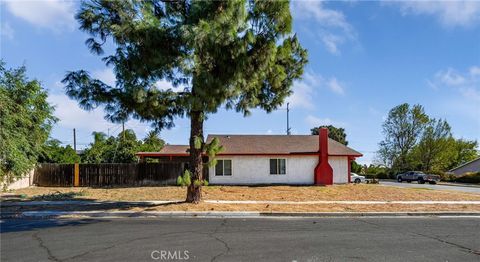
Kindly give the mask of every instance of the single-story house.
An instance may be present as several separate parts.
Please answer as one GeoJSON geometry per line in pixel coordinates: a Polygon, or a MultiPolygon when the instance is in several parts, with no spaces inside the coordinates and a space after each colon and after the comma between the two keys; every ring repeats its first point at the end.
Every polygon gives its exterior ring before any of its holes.
{"type": "MultiPolygon", "coordinates": [[[[328,129],[321,129],[319,135],[208,135],[207,143],[217,137],[224,150],[216,156],[217,162],[216,166],[208,167],[207,173],[210,184],[239,185],[272,184],[298,184],[309,185],[313,184],[326,185],[346,183],[350,182],[350,164],[352,160],[363,155],[362,154],[328,137],[328,129]]],[[[172,161],[183,162],[188,166],[189,147],[185,145],[167,145],[159,152],[141,152],[137,154],[141,159],[150,158],[158,158],[164,161],[172,161]]],[[[208,156],[204,156],[204,161],[208,162],[208,156]]]]}
{"type": "Polygon", "coordinates": [[[457,176],[460,176],[465,174],[466,173],[470,172],[474,173],[476,172],[480,172],[480,158],[478,158],[469,162],[464,163],[448,171],[451,173],[457,176]]]}

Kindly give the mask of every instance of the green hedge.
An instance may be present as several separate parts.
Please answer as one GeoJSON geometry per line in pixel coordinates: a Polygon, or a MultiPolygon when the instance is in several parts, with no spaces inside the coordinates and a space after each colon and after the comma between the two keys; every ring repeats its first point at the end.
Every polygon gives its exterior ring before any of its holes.
{"type": "Polygon", "coordinates": [[[466,173],[466,174],[456,178],[455,181],[455,182],[466,183],[473,183],[480,184],[480,172],[476,172],[478,173],[466,173]]]}

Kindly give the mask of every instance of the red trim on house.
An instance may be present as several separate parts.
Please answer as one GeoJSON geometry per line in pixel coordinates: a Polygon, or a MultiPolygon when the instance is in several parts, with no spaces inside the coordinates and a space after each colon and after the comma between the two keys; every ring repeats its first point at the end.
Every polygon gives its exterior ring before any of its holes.
{"type": "Polygon", "coordinates": [[[319,158],[319,162],[314,171],[314,181],[316,185],[333,185],[333,170],[329,163],[328,158],[328,128],[321,128],[319,131],[319,147],[320,151],[319,158]]]}

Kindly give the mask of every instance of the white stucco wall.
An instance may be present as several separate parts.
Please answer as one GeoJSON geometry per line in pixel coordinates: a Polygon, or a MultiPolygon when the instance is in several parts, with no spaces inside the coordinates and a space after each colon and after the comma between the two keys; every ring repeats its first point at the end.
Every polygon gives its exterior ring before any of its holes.
{"type": "Polygon", "coordinates": [[[333,170],[333,183],[336,184],[348,183],[348,157],[344,156],[329,156],[329,163],[333,170]]]}
{"type": "MultiPolygon", "coordinates": [[[[215,167],[209,167],[209,183],[212,184],[298,184],[314,184],[314,170],[318,162],[318,156],[289,156],[285,157],[265,156],[240,156],[222,157],[218,156],[217,160],[226,159],[232,160],[232,176],[215,176],[215,167]],[[270,170],[269,161],[273,158],[286,158],[286,175],[270,175],[270,170]]],[[[347,175],[348,171],[347,157],[329,157],[329,162],[333,169],[334,173],[334,183],[347,183],[348,179],[347,175]]]]}

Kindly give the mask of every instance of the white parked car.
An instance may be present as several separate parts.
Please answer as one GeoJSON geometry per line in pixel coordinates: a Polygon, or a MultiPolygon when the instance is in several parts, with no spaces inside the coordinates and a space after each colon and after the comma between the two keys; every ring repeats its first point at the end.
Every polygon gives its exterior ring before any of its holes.
{"type": "Polygon", "coordinates": [[[351,183],[364,183],[365,181],[365,176],[361,176],[355,173],[351,172],[351,183]]]}

